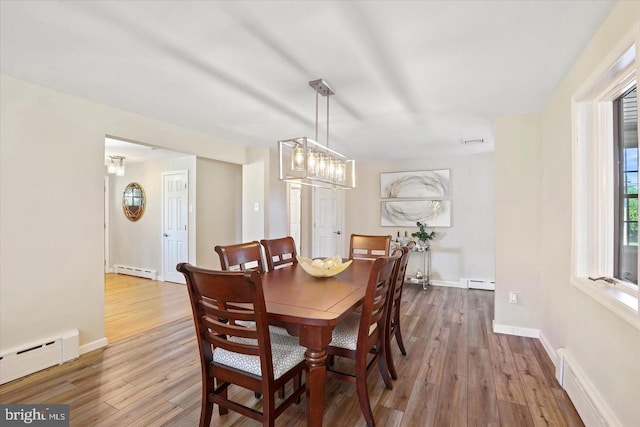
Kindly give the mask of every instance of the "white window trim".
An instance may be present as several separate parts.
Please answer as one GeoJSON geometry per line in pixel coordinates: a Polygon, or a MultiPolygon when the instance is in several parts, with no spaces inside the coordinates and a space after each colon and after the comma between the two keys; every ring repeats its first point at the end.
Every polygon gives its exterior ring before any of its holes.
{"type": "Polygon", "coordinates": [[[612,102],[640,80],[638,70],[640,55],[640,23],[636,23],[631,30],[577,91],[572,98],[572,143],[572,256],[571,283],[608,309],[640,330],[639,288],[617,281],[615,285],[602,281],[592,281],[588,277],[613,276],[614,222],[614,191],[612,102]]]}

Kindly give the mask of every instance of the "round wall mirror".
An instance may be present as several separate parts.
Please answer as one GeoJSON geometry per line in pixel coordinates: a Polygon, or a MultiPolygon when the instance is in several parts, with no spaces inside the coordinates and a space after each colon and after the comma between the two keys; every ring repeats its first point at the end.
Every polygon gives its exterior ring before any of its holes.
{"type": "Polygon", "coordinates": [[[140,184],[132,182],[125,189],[123,193],[122,205],[125,216],[131,221],[136,221],[141,218],[144,213],[146,201],[145,198],[145,192],[140,184]]]}

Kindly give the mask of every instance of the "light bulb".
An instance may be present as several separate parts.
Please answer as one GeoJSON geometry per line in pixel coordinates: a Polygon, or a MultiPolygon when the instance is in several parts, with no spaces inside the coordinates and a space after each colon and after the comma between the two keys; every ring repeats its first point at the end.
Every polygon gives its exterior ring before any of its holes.
{"type": "Polygon", "coordinates": [[[317,174],[318,160],[318,153],[314,150],[309,150],[307,157],[307,168],[308,174],[315,175],[317,174]]]}
{"type": "Polygon", "coordinates": [[[304,156],[304,148],[300,143],[296,143],[292,150],[292,163],[291,168],[295,171],[304,171],[304,166],[305,161],[304,156]]]}

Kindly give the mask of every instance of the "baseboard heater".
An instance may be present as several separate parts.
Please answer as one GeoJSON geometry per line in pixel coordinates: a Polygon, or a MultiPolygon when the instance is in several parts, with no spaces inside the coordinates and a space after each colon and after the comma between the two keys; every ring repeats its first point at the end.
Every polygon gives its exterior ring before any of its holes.
{"type": "Polygon", "coordinates": [[[556,368],[556,376],[562,386],[565,390],[585,425],[590,426],[609,427],[621,425],[582,370],[574,361],[566,350],[563,348],[558,350],[559,362],[556,368]]]}
{"type": "Polygon", "coordinates": [[[156,280],[156,270],[153,270],[141,268],[122,265],[114,265],[114,269],[115,273],[146,278],[153,280],[156,280]]]}
{"type": "Polygon", "coordinates": [[[79,331],[76,329],[55,336],[32,342],[4,351],[0,355],[0,385],[52,366],[61,364],[79,357],[79,331]]]}
{"type": "Polygon", "coordinates": [[[478,279],[460,278],[460,287],[463,288],[475,289],[486,290],[495,290],[495,281],[478,279]]]}

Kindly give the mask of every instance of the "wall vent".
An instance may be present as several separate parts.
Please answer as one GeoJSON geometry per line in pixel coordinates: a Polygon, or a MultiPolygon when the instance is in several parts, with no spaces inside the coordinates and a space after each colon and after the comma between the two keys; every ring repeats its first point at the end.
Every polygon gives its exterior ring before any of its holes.
{"type": "Polygon", "coordinates": [[[114,265],[114,269],[115,273],[140,277],[147,278],[152,280],[156,280],[157,276],[156,275],[156,270],[145,269],[143,268],[135,267],[120,265],[114,265]]]}
{"type": "Polygon", "coordinates": [[[481,144],[485,143],[485,142],[484,138],[471,138],[467,139],[463,139],[461,140],[461,144],[466,145],[472,145],[481,144]]]}
{"type": "Polygon", "coordinates": [[[71,330],[60,335],[25,344],[5,351],[0,354],[0,385],[52,366],[61,364],[65,362],[79,357],[79,334],[78,330],[71,330]]]}

